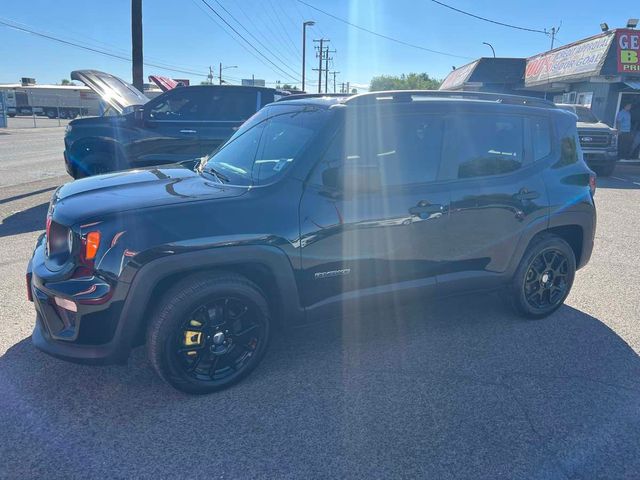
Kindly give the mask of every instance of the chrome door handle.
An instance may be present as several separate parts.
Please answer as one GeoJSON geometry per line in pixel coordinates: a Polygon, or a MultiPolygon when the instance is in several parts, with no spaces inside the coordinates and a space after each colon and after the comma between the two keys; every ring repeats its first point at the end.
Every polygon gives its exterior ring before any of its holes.
{"type": "Polygon", "coordinates": [[[179,132],[185,134],[193,134],[197,133],[197,131],[192,129],[184,129],[179,131],[179,132]]]}

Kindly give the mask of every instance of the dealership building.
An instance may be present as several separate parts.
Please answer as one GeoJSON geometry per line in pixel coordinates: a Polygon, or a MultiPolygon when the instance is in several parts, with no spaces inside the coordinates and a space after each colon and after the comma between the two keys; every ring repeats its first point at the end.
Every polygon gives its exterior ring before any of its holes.
{"type": "Polygon", "coordinates": [[[441,89],[522,94],[551,99],[557,103],[568,103],[588,106],[603,121],[613,126],[617,111],[627,102],[633,103],[632,118],[635,128],[640,128],[640,31],[628,28],[611,30],[528,58],[481,58],[452,71],[443,82],[441,89]]]}

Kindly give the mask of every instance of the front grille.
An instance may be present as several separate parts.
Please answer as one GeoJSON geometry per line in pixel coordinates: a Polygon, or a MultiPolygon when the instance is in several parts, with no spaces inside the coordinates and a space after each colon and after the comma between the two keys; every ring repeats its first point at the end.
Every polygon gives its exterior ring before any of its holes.
{"type": "Polygon", "coordinates": [[[587,148],[597,148],[606,147],[611,145],[611,134],[594,133],[590,133],[586,132],[584,133],[579,133],[580,143],[582,147],[587,148]]]}

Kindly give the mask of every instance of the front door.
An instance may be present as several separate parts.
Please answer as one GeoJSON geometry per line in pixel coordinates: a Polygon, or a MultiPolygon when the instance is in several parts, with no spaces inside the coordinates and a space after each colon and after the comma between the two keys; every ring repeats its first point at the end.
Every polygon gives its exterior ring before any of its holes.
{"type": "Polygon", "coordinates": [[[149,102],[145,107],[143,127],[137,133],[137,137],[129,146],[128,156],[131,160],[133,167],[139,167],[177,162],[203,155],[200,139],[200,126],[207,117],[208,111],[208,97],[206,93],[206,88],[196,87],[181,87],[170,91],[149,102]]]}
{"type": "Polygon", "coordinates": [[[493,272],[497,283],[499,274],[505,271],[511,261],[520,238],[533,224],[546,221],[548,213],[548,199],[542,175],[542,160],[552,154],[551,128],[548,117],[523,116],[493,113],[460,112],[446,118],[443,151],[443,178],[450,181],[451,199],[448,239],[448,269],[438,277],[440,286],[446,287],[447,283],[468,289],[476,274],[477,287],[490,287],[493,272]],[[469,282],[457,282],[463,273],[469,282]]]}
{"type": "Polygon", "coordinates": [[[412,289],[430,290],[435,284],[435,276],[442,266],[442,260],[447,248],[445,237],[449,198],[447,188],[437,183],[442,135],[442,120],[435,116],[424,114],[387,113],[377,110],[347,117],[308,181],[300,206],[302,278],[301,282],[303,302],[311,316],[338,315],[358,310],[372,298],[386,293],[393,300],[398,300],[402,294],[412,289]],[[343,183],[334,182],[335,172],[342,172],[343,183]]]}

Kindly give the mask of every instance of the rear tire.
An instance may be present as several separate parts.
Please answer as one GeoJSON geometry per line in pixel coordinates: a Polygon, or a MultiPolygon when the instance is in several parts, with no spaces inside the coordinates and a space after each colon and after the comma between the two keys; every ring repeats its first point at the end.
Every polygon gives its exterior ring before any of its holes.
{"type": "Polygon", "coordinates": [[[571,289],[575,275],[576,267],[576,259],[573,250],[565,240],[553,234],[542,234],[534,239],[526,251],[515,274],[509,287],[509,296],[512,306],[519,315],[534,319],[543,318],[551,314],[563,304],[571,289]]]}
{"type": "Polygon", "coordinates": [[[224,389],[242,380],[256,368],[267,350],[270,331],[270,322],[268,306],[264,295],[256,285],[241,275],[221,272],[195,275],[180,282],[164,295],[148,325],[147,334],[147,354],[150,362],[160,377],[176,389],[192,394],[204,394],[224,389]]]}

